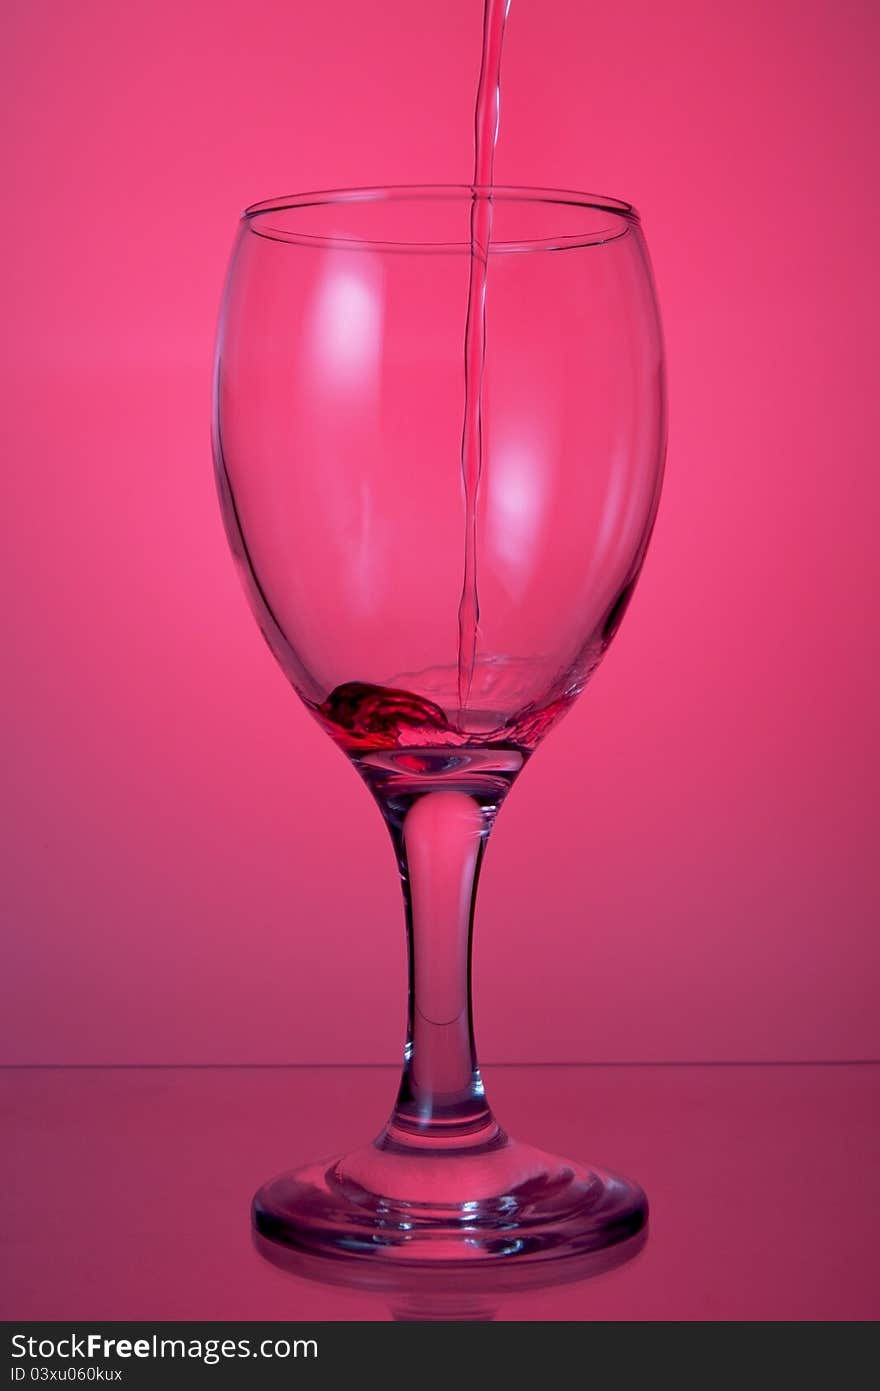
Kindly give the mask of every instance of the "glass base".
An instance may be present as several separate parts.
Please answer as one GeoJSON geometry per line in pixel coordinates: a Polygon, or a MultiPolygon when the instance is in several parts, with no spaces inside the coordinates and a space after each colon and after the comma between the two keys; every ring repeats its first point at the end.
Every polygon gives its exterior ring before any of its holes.
{"type": "Polygon", "coordinates": [[[485,1147],[438,1152],[375,1144],[348,1155],[279,1175],[260,1188],[253,1201],[253,1223],[259,1238],[290,1250],[385,1269],[392,1275],[403,1270],[479,1271],[481,1277],[512,1267],[541,1269],[549,1263],[566,1262],[630,1241],[646,1228],[648,1205],[641,1187],[624,1178],[572,1163],[501,1136],[485,1147]]]}

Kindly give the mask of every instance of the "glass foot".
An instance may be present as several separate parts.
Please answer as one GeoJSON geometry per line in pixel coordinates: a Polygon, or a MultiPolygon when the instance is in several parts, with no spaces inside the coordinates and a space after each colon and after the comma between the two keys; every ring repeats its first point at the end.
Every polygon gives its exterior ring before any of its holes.
{"type": "Polygon", "coordinates": [[[646,1226],[648,1207],[642,1188],[627,1179],[566,1161],[499,1135],[491,1145],[439,1153],[375,1144],[345,1156],[279,1175],[264,1185],[253,1199],[253,1223],[259,1238],[295,1251],[383,1267],[393,1272],[408,1269],[478,1270],[482,1276],[503,1268],[539,1267],[605,1250],[636,1237],[646,1226]]]}

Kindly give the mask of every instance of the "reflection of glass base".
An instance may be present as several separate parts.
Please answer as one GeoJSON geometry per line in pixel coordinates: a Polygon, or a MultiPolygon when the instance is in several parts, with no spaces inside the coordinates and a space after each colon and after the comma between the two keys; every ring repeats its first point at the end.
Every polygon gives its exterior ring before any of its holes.
{"type": "MultiPolygon", "coordinates": [[[[260,1238],[289,1249],[388,1272],[390,1288],[398,1271],[477,1272],[494,1284],[495,1274],[512,1268],[535,1275],[535,1283],[553,1283],[557,1274],[545,1268],[615,1246],[641,1233],[647,1221],[647,1200],[640,1187],[626,1179],[577,1165],[499,1136],[497,1143],[482,1148],[441,1153],[370,1146],[339,1159],[319,1163],[278,1176],[260,1188],[253,1201],[253,1224],[260,1238]]],[[[377,1289],[384,1279],[367,1281],[377,1289]]]]}
{"type": "Polygon", "coordinates": [[[500,1311],[516,1307],[516,1297],[568,1285],[588,1282],[635,1259],[648,1241],[646,1226],[635,1235],[605,1248],[562,1259],[482,1261],[408,1264],[369,1259],[330,1259],[275,1242],[253,1231],[254,1248],[262,1258],[292,1277],[331,1287],[343,1287],[346,1293],[386,1299],[395,1321],[493,1320],[500,1311]]]}

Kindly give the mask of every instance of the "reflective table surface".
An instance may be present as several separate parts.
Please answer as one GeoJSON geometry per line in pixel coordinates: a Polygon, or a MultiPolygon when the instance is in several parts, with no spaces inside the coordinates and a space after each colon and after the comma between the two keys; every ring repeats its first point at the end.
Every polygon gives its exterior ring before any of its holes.
{"type": "Polygon", "coordinates": [[[262,1181],[281,1170],[361,1144],[379,1130],[393,1099],[397,1071],[392,1067],[32,1068],[0,1069],[3,1142],[0,1153],[4,1256],[0,1276],[0,1316],[8,1320],[345,1320],[494,1318],[500,1320],[864,1320],[880,1316],[880,1065],[491,1066],[483,1069],[492,1106],[509,1133],[561,1154],[630,1175],[646,1188],[651,1204],[650,1234],[641,1247],[563,1274],[564,1283],[499,1291],[423,1288],[417,1282],[391,1293],[364,1288],[362,1273],[334,1270],[279,1267],[256,1250],[250,1229],[249,1200],[262,1181]]]}

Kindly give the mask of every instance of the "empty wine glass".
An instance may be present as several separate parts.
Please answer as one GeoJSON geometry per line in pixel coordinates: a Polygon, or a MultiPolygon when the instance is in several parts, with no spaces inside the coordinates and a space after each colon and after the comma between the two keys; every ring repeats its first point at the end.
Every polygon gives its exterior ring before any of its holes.
{"type": "MultiPolygon", "coordinates": [[[[465,502],[461,465],[464,330],[469,278],[472,187],[411,187],[308,194],[254,205],[243,214],[227,280],[216,355],[214,446],[219,490],[229,539],[262,632],[296,692],[366,781],[389,827],[403,885],[409,952],[409,1009],[402,1082],[390,1119],[372,1145],[268,1181],[255,1196],[253,1222],[263,1238],[305,1251],[405,1266],[546,1261],[593,1251],[631,1237],[643,1227],[648,1209],[641,1188],[626,1179],[551,1156],[507,1138],[489,1109],[476,1059],[470,1003],[470,952],[475,893],[482,857],[499,808],[538,743],[584,689],[622,619],[643,561],[658,503],[665,446],[665,394],[662,336],[646,247],[636,212],[625,202],[568,192],[492,187],[493,221],[486,280],[486,349],[481,388],[482,466],[475,502],[475,550],[465,575],[465,502]],[[475,620],[470,637],[459,632],[460,613],[475,620]]],[[[356,984],[340,962],[338,1008],[356,984]]]]}

